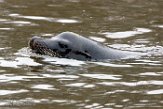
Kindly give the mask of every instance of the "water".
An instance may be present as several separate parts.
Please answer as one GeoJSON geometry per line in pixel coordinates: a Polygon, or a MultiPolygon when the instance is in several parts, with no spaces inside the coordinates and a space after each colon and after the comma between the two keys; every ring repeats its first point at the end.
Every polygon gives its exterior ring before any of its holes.
{"type": "Polygon", "coordinates": [[[5,0],[0,0],[0,88],[0,108],[5,109],[55,109],[53,108],[60,109],[163,109],[163,82],[162,78],[163,74],[163,46],[162,42],[163,18],[163,0],[77,0],[66,0],[62,1],[58,0],[5,0]],[[113,60],[102,62],[87,62],[69,59],[57,58],[32,54],[28,48],[28,41],[32,36],[36,35],[44,37],[50,37],[65,31],[71,31],[97,41],[104,43],[109,46],[121,50],[134,51],[148,54],[145,56],[133,59],[113,60]]]}

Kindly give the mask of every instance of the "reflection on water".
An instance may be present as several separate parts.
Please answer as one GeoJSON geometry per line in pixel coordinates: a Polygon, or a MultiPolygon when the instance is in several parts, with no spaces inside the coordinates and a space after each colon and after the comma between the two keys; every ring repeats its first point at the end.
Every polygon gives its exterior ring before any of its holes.
{"type": "Polygon", "coordinates": [[[148,91],[147,94],[163,94],[163,89],[160,89],[156,90],[148,91]]]}
{"type": "Polygon", "coordinates": [[[47,84],[37,84],[39,85],[35,85],[31,87],[35,89],[46,90],[52,90],[56,89],[52,87],[54,86],[47,84]]]}
{"type": "Polygon", "coordinates": [[[138,109],[162,109],[163,105],[162,95],[163,93],[163,83],[162,79],[163,71],[163,57],[162,32],[163,24],[162,20],[163,12],[162,14],[163,7],[162,0],[153,1],[145,0],[92,0],[88,1],[80,0],[65,0],[62,2],[59,0],[31,0],[27,1],[21,0],[0,0],[0,87],[0,108],[43,109],[47,108],[68,109],[84,109],[138,109]],[[33,36],[51,37],[65,31],[71,31],[97,41],[104,43],[110,47],[121,50],[131,51],[146,54],[140,57],[130,59],[114,60],[110,60],[102,62],[89,62],[45,56],[38,55],[31,53],[27,46],[28,46],[28,40],[33,36]]]}
{"type": "Polygon", "coordinates": [[[18,93],[28,92],[28,90],[24,90],[23,89],[19,90],[14,90],[16,91],[12,90],[0,90],[0,95],[9,95],[13,94],[18,93]]]}
{"type": "Polygon", "coordinates": [[[126,38],[137,35],[150,32],[152,31],[150,29],[142,28],[137,28],[133,31],[129,31],[121,32],[117,32],[113,33],[109,32],[101,33],[104,34],[105,34],[107,38],[117,39],[120,38],[126,38]]]}
{"type": "Polygon", "coordinates": [[[12,67],[16,68],[22,65],[32,66],[36,66],[41,65],[41,64],[34,62],[32,59],[24,57],[17,57],[14,61],[10,60],[12,61],[9,60],[9,61],[2,58],[0,60],[0,66],[5,67],[12,67]]]}
{"type": "Polygon", "coordinates": [[[55,18],[51,18],[39,16],[24,16],[17,14],[9,14],[8,16],[19,18],[22,18],[34,20],[39,20],[52,22],[65,23],[71,23],[69,24],[74,23],[78,23],[79,21],[72,19],[64,19],[58,18],[60,19],[55,18]]]}

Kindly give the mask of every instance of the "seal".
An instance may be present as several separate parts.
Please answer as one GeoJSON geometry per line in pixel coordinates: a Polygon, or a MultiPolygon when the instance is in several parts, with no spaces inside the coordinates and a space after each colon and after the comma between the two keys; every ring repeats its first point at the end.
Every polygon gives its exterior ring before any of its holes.
{"type": "Polygon", "coordinates": [[[47,55],[57,57],[73,59],[82,60],[86,61],[86,60],[90,61],[91,60],[102,60],[111,59],[115,59],[128,58],[126,57],[135,55],[135,53],[126,51],[123,51],[111,48],[105,45],[93,40],[87,38],[72,32],[64,32],[62,33],[57,35],[57,36],[50,38],[43,38],[36,36],[32,37],[29,42],[29,46],[32,50],[32,52],[43,55],[47,55]]]}

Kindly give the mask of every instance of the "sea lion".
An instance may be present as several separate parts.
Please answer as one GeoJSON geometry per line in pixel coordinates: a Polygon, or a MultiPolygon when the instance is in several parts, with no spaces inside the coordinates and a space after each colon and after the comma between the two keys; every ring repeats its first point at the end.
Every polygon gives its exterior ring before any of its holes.
{"type": "Polygon", "coordinates": [[[126,51],[123,51],[111,48],[105,45],[93,40],[87,38],[72,32],[64,32],[62,33],[57,35],[57,36],[47,39],[46,39],[36,36],[35,36],[29,40],[29,46],[32,50],[32,52],[43,55],[48,55],[57,57],[74,59],[81,60],[89,60],[87,61],[94,60],[101,60],[112,59],[116,59],[127,58],[127,57],[135,55],[135,53],[126,51]]]}

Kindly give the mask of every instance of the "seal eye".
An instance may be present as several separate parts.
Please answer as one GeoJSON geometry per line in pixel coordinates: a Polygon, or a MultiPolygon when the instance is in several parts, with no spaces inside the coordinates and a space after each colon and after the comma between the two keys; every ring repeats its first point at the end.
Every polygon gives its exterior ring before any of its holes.
{"type": "Polygon", "coordinates": [[[67,45],[60,42],[58,42],[58,45],[62,48],[68,48],[68,46],[67,45]]]}

